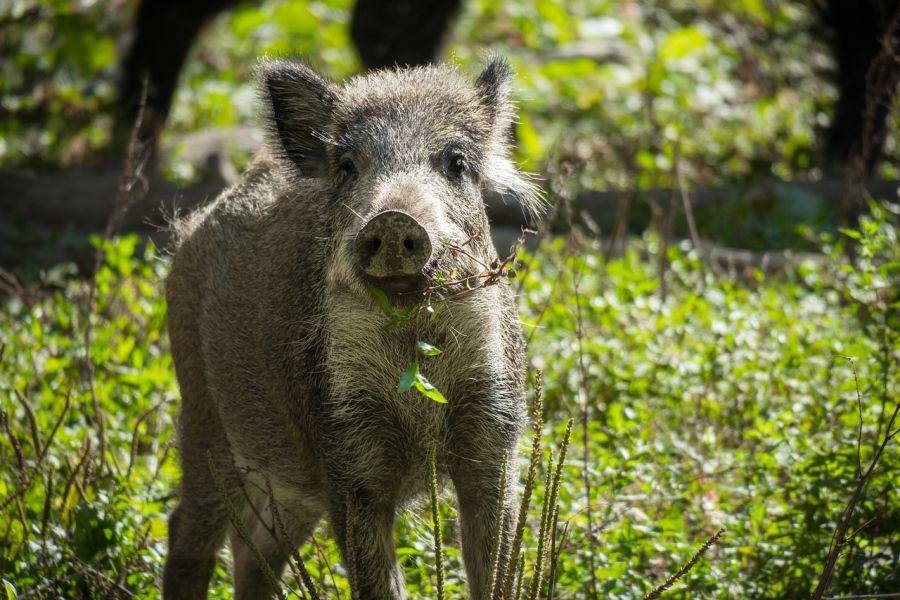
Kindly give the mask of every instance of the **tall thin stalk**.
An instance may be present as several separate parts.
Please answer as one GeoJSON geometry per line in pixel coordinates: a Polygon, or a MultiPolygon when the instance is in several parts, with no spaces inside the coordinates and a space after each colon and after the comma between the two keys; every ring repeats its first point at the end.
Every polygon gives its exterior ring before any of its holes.
{"type": "MultiPolygon", "coordinates": [[[[582,471],[586,500],[587,534],[589,545],[589,558],[591,599],[596,600],[598,596],[596,576],[596,546],[594,536],[594,524],[592,505],[592,484],[590,476],[590,456],[589,441],[590,403],[588,397],[588,371],[585,363],[584,340],[584,322],[581,307],[580,287],[581,267],[573,272],[573,288],[575,300],[577,351],[582,401],[583,405],[581,418],[582,436],[582,471]]],[[[574,232],[569,244],[575,244],[574,232]]]]}
{"type": "Polygon", "coordinates": [[[543,425],[542,372],[537,370],[535,378],[535,398],[532,417],[532,446],[530,462],[520,505],[515,534],[503,580],[503,584],[501,598],[507,600],[513,598],[513,590],[521,546],[533,489],[541,457],[541,436],[543,425]]]}
{"type": "Polygon", "coordinates": [[[436,446],[432,446],[429,457],[429,482],[435,555],[436,565],[436,574],[437,600],[446,600],[443,544],[438,503],[437,492],[436,453],[436,446]]]}
{"type": "Polygon", "coordinates": [[[548,474],[549,489],[545,491],[545,500],[536,559],[534,576],[529,596],[529,600],[537,600],[543,580],[544,563],[547,555],[547,549],[551,546],[553,526],[558,513],[558,505],[559,487],[562,471],[565,461],[574,421],[570,418],[567,423],[566,431],[560,447],[560,453],[555,468],[551,465],[548,474]]]}
{"type": "Polygon", "coordinates": [[[504,453],[501,476],[499,484],[499,490],[497,506],[498,523],[496,536],[494,542],[494,546],[491,553],[491,570],[490,589],[493,597],[496,586],[499,566],[500,552],[502,544],[503,532],[506,525],[505,520],[506,516],[505,512],[507,481],[507,474],[509,455],[508,451],[504,453]]]}
{"type": "Polygon", "coordinates": [[[250,551],[267,581],[280,600],[284,600],[284,595],[278,578],[261,552],[253,542],[252,538],[243,521],[240,517],[220,477],[211,452],[207,451],[208,467],[216,489],[227,510],[231,523],[239,537],[246,545],[250,551]]]}

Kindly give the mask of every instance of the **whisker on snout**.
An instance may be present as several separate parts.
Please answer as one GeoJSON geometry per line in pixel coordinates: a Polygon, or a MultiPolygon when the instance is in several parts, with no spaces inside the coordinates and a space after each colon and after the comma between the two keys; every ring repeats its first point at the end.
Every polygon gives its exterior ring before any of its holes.
{"type": "Polygon", "coordinates": [[[360,221],[364,221],[365,219],[356,211],[351,207],[345,203],[342,202],[342,205],[355,215],[360,221]]]}

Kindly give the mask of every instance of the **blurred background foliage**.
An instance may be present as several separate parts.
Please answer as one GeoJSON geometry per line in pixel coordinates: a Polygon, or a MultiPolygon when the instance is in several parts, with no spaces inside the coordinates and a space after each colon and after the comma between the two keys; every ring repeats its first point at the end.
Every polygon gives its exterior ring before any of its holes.
{"type": "MultiPolygon", "coordinates": [[[[670,597],[808,598],[824,562],[837,520],[856,483],[857,439],[861,422],[863,462],[870,460],[898,396],[900,254],[897,205],[879,201],[854,229],[814,228],[789,234],[820,254],[786,263],[782,270],[716,268],[687,243],[662,238],[657,227],[642,232],[615,256],[585,226],[546,240],[527,256],[518,282],[532,369],[544,369],[548,422],[543,432],[553,450],[569,415],[579,421],[560,495],[560,522],[570,523],[558,563],[556,598],[590,598],[592,563],[599,598],[640,598],[679,566],[720,525],[726,536],[670,597]],[[859,419],[855,368],[863,412],[859,419]]],[[[446,56],[474,74],[488,49],[505,53],[517,69],[521,112],[517,136],[521,163],[553,180],[559,164],[575,166],[551,199],[592,189],[639,190],[679,187],[678,170],[690,186],[715,185],[739,195],[757,177],[804,181],[823,178],[823,133],[835,111],[834,61],[824,43],[813,0],[642,0],[469,0],[454,27],[446,56]]],[[[0,571],[8,597],[69,598],[120,597],[155,598],[165,552],[166,516],[172,507],[179,474],[172,434],[179,396],[166,340],[163,286],[168,258],[136,236],[92,240],[105,254],[90,307],[90,283],[67,262],[38,272],[33,285],[4,291],[0,316],[0,401],[7,425],[0,436],[0,571]],[[104,448],[100,448],[98,412],[106,423],[104,448]],[[83,338],[89,322],[94,340],[88,352],[83,338]]],[[[0,0],[0,165],[47,169],[108,161],[113,126],[117,62],[125,50],[134,0],[0,0]]],[[[302,54],[335,79],[361,70],[348,36],[349,1],[269,0],[242,5],[209,23],[182,73],[166,136],[257,122],[256,92],[250,77],[259,55],[302,54]]],[[[829,594],[889,593],[900,588],[900,454],[891,444],[853,520],[856,533],[839,560],[829,594]]],[[[741,232],[763,249],[786,242],[780,233],[800,220],[818,224],[823,200],[790,186],[778,184],[783,212],[763,213],[752,206],[722,205],[700,228],[741,232]]],[[[425,512],[414,507],[397,526],[398,551],[413,597],[434,597],[434,556],[425,512]]],[[[315,581],[333,598],[348,592],[336,548],[323,528],[301,553],[315,581]]],[[[891,112],[881,176],[897,177],[896,104],[891,112]]],[[[451,598],[464,596],[459,550],[449,543],[447,588],[451,598]]],[[[227,558],[217,569],[211,597],[231,598],[227,558]]],[[[175,155],[166,172],[184,181],[196,175],[175,155]]],[[[443,504],[448,541],[455,537],[450,496],[443,504]]]]}
{"type": "MultiPolygon", "coordinates": [[[[821,132],[828,124],[837,93],[828,78],[833,66],[812,1],[778,2],[759,0],[695,1],[574,0],[563,4],[550,0],[472,0],[454,25],[446,57],[473,72],[488,49],[504,52],[517,68],[522,112],[519,132],[521,159],[528,168],[539,169],[549,158],[578,160],[580,185],[586,189],[672,187],[675,155],[688,159],[690,180],[698,184],[763,173],[790,179],[821,177],[821,132]]],[[[95,160],[110,139],[117,57],[123,52],[136,3],[119,0],[7,0],[0,9],[0,75],[0,161],[5,164],[63,165],[95,160]]],[[[293,54],[305,56],[332,77],[341,78],[361,70],[348,36],[349,1],[270,1],[243,5],[216,18],[203,32],[183,72],[168,130],[172,133],[255,122],[257,108],[251,74],[258,56],[293,54]]],[[[889,135],[884,169],[892,173],[896,163],[894,134],[889,135]]]]}

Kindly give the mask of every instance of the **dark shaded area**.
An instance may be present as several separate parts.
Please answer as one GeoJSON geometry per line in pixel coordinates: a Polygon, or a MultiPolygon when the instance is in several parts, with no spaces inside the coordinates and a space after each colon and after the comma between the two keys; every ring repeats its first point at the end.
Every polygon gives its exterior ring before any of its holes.
{"type": "Polygon", "coordinates": [[[237,4],[239,0],[206,0],[194,1],[172,0],[144,0],[136,11],[134,40],[120,67],[121,81],[119,91],[116,139],[123,145],[127,142],[132,123],[136,120],[146,79],[146,108],[142,119],[140,139],[157,138],[163,127],[171,105],[179,74],[189,51],[202,26],[221,11],[237,4]]]}
{"type": "MultiPolygon", "coordinates": [[[[119,92],[116,138],[121,145],[126,143],[139,109],[145,78],[147,82],[146,104],[139,136],[141,140],[158,138],[169,112],[180,72],[190,48],[202,27],[217,14],[238,4],[240,0],[143,0],[136,13],[134,42],[121,64],[122,77],[119,92]]],[[[451,22],[461,6],[463,0],[438,0],[431,2],[408,0],[359,0],[354,7],[351,24],[351,36],[365,67],[369,69],[399,65],[420,65],[438,60],[451,22]]]]}
{"type": "Polygon", "coordinates": [[[350,30],[351,37],[367,69],[390,67],[396,65],[419,65],[438,60],[452,20],[462,7],[462,0],[437,0],[424,2],[420,0],[357,0],[353,11],[350,30]]]}
{"type": "MultiPolygon", "coordinates": [[[[850,2],[846,0],[827,0],[820,12],[822,22],[828,30],[828,41],[838,66],[836,77],[839,94],[835,115],[826,134],[825,147],[827,167],[846,165],[851,157],[863,152],[865,140],[870,145],[864,158],[866,175],[872,173],[882,156],[886,125],[890,102],[878,102],[872,115],[866,115],[868,95],[882,91],[868,89],[867,78],[872,65],[882,48],[882,40],[885,35],[898,36],[895,26],[900,0],[868,0],[860,2],[850,2]],[[866,125],[866,116],[871,118],[870,131],[866,125]]],[[[900,66],[894,60],[886,81],[881,82],[887,89],[883,91],[889,100],[893,97],[900,73],[900,66]]]]}

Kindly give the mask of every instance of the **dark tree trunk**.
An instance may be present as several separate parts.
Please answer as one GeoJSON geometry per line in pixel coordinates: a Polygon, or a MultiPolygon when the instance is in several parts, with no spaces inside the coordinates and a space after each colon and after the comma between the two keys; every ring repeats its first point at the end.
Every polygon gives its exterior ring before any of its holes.
{"type": "Polygon", "coordinates": [[[886,79],[880,82],[887,90],[867,90],[867,77],[874,61],[882,49],[882,40],[885,35],[897,35],[897,31],[889,31],[900,4],[897,0],[826,0],[821,15],[830,35],[829,43],[838,67],[836,77],[839,94],[835,115],[826,135],[826,156],[830,165],[847,165],[852,157],[857,157],[867,148],[865,159],[865,175],[871,174],[881,158],[887,117],[890,104],[878,102],[871,114],[867,115],[867,99],[870,94],[883,93],[891,100],[897,84],[898,70],[896,60],[891,64],[886,79]],[[872,120],[869,127],[865,126],[867,118],[872,120]],[[863,146],[868,135],[868,146],[863,146]]]}
{"type": "MultiPolygon", "coordinates": [[[[128,53],[120,65],[121,78],[119,92],[116,138],[120,146],[126,143],[139,109],[145,76],[147,81],[147,93],[143,123],[139,135],[142,141],[156,138],[162,129],[169,111],[180,71],[191,46],[204,24],[220,12],[237,4],[240,0],[143,0],[137,10],[134,40],[128,53]]],[[[462,4],[462,0],[358,0],[352,13],[351,36],[365,66],[370,69],[398,65],[419,65],[438,60],[450,25],[462,4]]]]}
{"type": "Polygon", "coordinates": [[[139,136],[142,141],[156,139],[163,127],[171,105],[179,74],[190,48],[203,25],[220,11],[237,4],[238,0],[142,0],[136,14],[134,38],[128,53],[120,65],[119,108],[116,130],[117,143],[123,145],[127,142],[140,105],[145,78],[147,82],[146,102],[139,136]]]}
{"type": "Polygon", "coordinates": [[[462,5],[462,0],[436,0],[427,2],[420,0],[356,0],[351,21],[351,37],[366,68],[370,69],[396,66],[411,66],[425,64],[439,60],[450,24],[462,5]]]}

